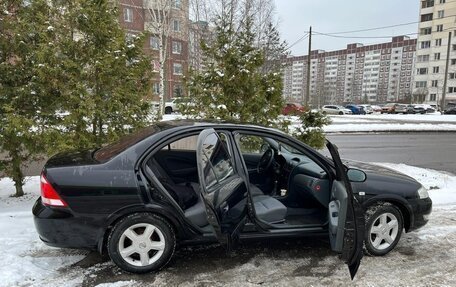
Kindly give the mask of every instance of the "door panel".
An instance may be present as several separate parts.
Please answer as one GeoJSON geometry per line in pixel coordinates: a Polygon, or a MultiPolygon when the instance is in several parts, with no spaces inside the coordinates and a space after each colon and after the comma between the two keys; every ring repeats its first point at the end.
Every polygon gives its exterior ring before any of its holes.
{"type": "Polygon", "coordinates": [[[233,241],[237,240],[241,227],[245,220],[247,212],[247,186],[243,178],[237,173],[227,143],[221,140],[219,136],[214,129],[206,129],[201,132],[198,138],[197,145],[197,157],[198,175],[201,188],[200,192],[205,204],[208,216],[208,221],[214,229],[217,237],[220,242],[231,246],[233,241]]]}
{"type": "Polygon", "coordinates": [[[344,186],[340,181],[334,181],[333,186],[331,192],[331,201],[329,204],[328,212],[329,222],[329,232],[331,248],[337,252],[342,252],[343,248],[343,241],[345,225],[345,220],[347,212],[348,201],[348,195],[344,186]]]}
{"type": "Polygon", "coordinates": [[[327,141],[327,147],[332,157],[336,172],[335,179],[333,182],[331,203],[329,205],[330,237],[332,249],[337,252],[341,252],[341,258],[348,266],[352,280],[356,274],[363,256],[364,224],[364,212],[356,197],[354,197],[351,184],[346,173],[346,168],[343,164],[336,146],[327,141]]]}

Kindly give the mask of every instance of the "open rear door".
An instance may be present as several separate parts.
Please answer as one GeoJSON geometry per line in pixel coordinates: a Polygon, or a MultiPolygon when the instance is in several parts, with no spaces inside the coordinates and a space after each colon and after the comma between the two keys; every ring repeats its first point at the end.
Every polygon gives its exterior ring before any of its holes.
{"type": "Polygon", "coordinates": [[[331,247],[334,251],[341,253],[341,258],[348,266],[352,280],[356,274],[363,256],[364,220],[364,213],[361,206],[353,194],[351,183],[349,181],[346,173],[346,169],[341,160],[336,146],[327,141],[327,147],[333,159],[336,171],[336,177],[332,184],[331,197],[328,210],[329,214],[329,232],[331,247]]]}
{"type": "Polygon", "coordinates": [[[231,248],[232,242],[237,240],[242,226],[245,220],[247,212],[247,187],[245,182],[241,176],[236,172],[233,159],[226,141],[222,140],[214,129],[206,129],[201,132],[198,138],[197,145],[197,160],[199,181],[201,186],[200,191],[205,204],[209,224],[213,227],[217,237],[220,242],[226,244],[228,248],[231,248]]]}

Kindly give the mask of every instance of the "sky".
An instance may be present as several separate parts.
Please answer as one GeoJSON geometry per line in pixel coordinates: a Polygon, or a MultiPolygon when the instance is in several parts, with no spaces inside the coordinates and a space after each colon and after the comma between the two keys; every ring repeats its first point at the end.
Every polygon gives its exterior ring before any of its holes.
{"type": "MultiPolygon", "coordinates": [[[[310,25],[314,31],[324,33],[333,33],[388,26],[418,21],[420,0],[275,0],[276,10],[281,37],[290,45],[302,37],[309,29],[310,25]]],[[[388,42],[392,38],[337,38],[320,35],[312,35],[312,50],[318,49],[328,51],[343,49],[350,43],[370,44],[388,42]]],[[[345,34],[338,34],[342,36],[377,37],[403,35],[418,32],[418,23],[408,25],[364,32],[345,34]]],[[[308,37],[291,47],[291,54],[296,56],[307,54],[308,46],[308,37]]],[[[416,38],[416,35],[410,35],[411,38],[416,38]]]]}

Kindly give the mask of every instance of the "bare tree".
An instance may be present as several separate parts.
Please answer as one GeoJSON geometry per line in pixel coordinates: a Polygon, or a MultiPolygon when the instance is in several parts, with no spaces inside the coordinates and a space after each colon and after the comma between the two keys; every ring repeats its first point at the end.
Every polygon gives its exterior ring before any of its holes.
{"type": "Polygon", "coordinates": [[[145,7],[144,6],[149,21],[145,22],[147,25],[146,30],[150,31],[158,40],[159,66],[159,101],[160,105],[159,112],[159,116],[163,115],[164,109],[165,77],[165,67],[167,58],[168,38],[170,34],[171,26],[170,20],[171,6],[173,1],[167,0],[155,0],[153,1],[144,1],[145,7]]]}

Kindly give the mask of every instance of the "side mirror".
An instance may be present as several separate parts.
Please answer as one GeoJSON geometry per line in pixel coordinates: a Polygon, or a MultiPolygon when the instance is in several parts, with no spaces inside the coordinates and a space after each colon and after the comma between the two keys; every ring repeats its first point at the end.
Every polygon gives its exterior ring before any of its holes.
{"type": "Polygon", "coordinates": [[[365,181],[367,177],[365,172],[361,170],[357,169],[349,169],[347,172],[348,179],[352,182],[363,182],[365,181]]]}

